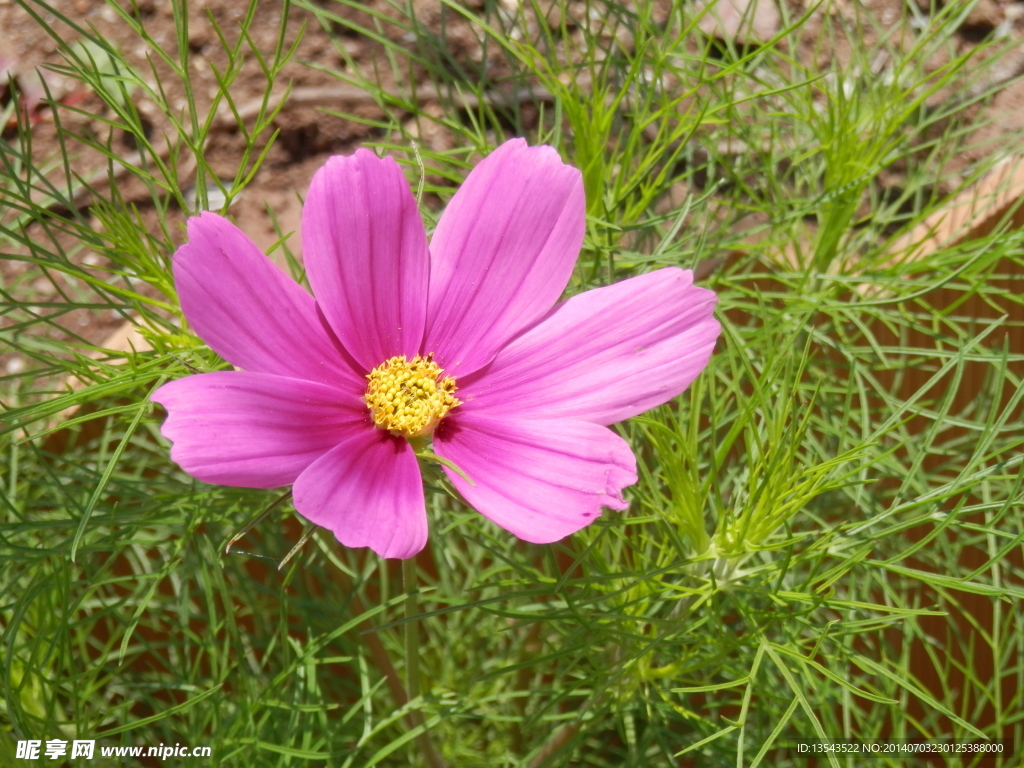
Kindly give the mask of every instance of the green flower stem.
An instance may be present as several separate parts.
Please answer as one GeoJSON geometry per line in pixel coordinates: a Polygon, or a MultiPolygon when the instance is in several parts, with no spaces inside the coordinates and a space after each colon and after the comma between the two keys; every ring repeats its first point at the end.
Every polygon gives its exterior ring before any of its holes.
{"type": "MultiPolygon", "coordinates": [[[[367,644],[373,663],[384,676],[390,692],[398,708],[403,707],[418,694],[418,639],[415,622],[406,622],[407,667],[407,678],[405,688],[384,646],[371,623],[366,621],[361,634],[367,644]],[[415,693],[410,685],[410,674],[415,680],[415,693]],[[410,641],[410,634],[415,636],[410,641]]],[[[424,731],[417,740],[430,768],[448,768],[432,741],[428,732],[424,731]]],[[[350,595],[350,606],[354,615],[361,615],[367,612],[363,603],[354,592],[355,587],[346,574],[339,570],[336,573],[343,592],[350,595]]],[[[412,611],[407,607],[406,616],[416,616],[416,593],[409,587],[415,587],[416,572],[414,560],[405,560],[403,564],[403,581],[411,595],[412,611]]],[[[421,712],[410,710],[405,717],[408,727],[413,730],[423,724],[424,720],[421,712]]]]}
{"type": "MultiPolygon", "coordinates": [[[[404,706],[406,702],[406,693],[399,675],[391,661],[386,649],[377,634],[376,629],[370,621],[363,621],[360,635],[364,640],[370,653],[373,663],[384,677],[390,692],[398,707],[404,706]]],[[[362,601],[355,593],[355,586],[347,575],[340,570],[336,570],[335,574],[343,593],[349,595],[349,603],[352,614],[357,616],[365,614],[367,610],[362,601]]]]}
{"type": "MultiPolygon", "coordinates": [[[[407,597],[405,604],[406,688],[407,701],[411,702],[420,696],[419,665],[419,627],[416,618],[418,614],[418,601],[417,570],[415,558],[409,558],[402,561],[403,584],[407,597]]],[[[442,757],[434,745],[426,729],[416,738],[428,764],[433,768],[446,768],[442,757]]],[[[410,712],[410,723],[415,727],[423,725],[424,720],[422,712],[414,710],[410,712]]]]}
{"type": "Polygon", "coordinates": [[[415,559],[411,558],[402,561],[403,584],[407,597],[405,604],[406,683],[407,696],[410,701],[419,696],[419,649],[418,625],[415,619],[418,609],[417,577],[415,559]]]}

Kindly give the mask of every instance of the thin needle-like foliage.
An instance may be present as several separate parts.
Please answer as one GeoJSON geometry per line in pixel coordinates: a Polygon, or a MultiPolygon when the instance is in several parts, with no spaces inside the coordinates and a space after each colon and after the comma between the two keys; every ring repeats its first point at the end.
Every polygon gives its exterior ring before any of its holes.
{"type": "MultiPolygon", "coordinates": [[[[216,28],[226,62],[211,105],[201,108],[192,89],[186,2],[175,0],[176,40],[160,46],[132,4],[108,3],[146,50],[151,71],[141,71],[61,4],[19,0],[42,26],[51,15],[90,43],[70,44],[53,27],[63,73],[103,99],[108,136],[75,132],[72,106],[52,104],[60,150],[41,158],[25,119],[0,140],[0,258],[27,264],[26,276],[0,286],[0,349],[28,362],[0,379],[0,764],[22,739],[96,739],[99,745],[210,745],[209,765],[452,766],[806,766],[792,743],[817,739],[933,741],[964,744],[1024,737],[1024,405],[1024,236],[1012,228],[1013,210],[987,234],[907,254],[897,244],[1001,160],[1000,148],[972,144],[1003,52],[994,41],[960,53],[952,42],[969,4],[951,3],[880,26],[863,10],[786,12],[774,38],[740,44],[703,35],[694,3],[442,2],[440,27],[416,17],[417,3],[365,6],[352,0],[292,0],[333,35],[344,67],[305,61],[367,94],[381,117],[323,104],[324,111],[372,126],[371,145],[402,160],[431,222],[478,158],[513,134],[554,146],[583,173],[589,228],[571,294],[671,264],[692,269],[716,293],[723,332],[709,367],[679,399],[618,427],[637,454],[639,482],[627,492],[631,506],[552,546],[523,545],[455,499],[440,472],[426,476],[431,539],[411,570],[341,545],[296,517],[283,493],[200,484],[172,464],[151,393],[169,379],[228,367],[183,322],[169,266],[188,214],[226,211],[261,170],[289,93],[281,73],[298,48],[286,1],[274,50],[258,50],[249,32],[266,4],[249,3],[234,28],[216,28]],[[136,324],[149,348],[108,351],[75,331],[73,312],[109,313],[136,324]],[[205,154],[214,121],[227,119],[244,139],[232,175],[210,165],[205,154]],[[256,116],[240,113],[231,88],[244,69],[262,73],[265,96],[256,116]],[[456,20],[473,34],[478,60],[454,57],[444,32],[456,20]],[[143,93],[172,129],[153,137],[136,105],[143,93]],[[372,66],[351,56],[344,42],[355,35],[376,46],[372,66]],[[147,191],[146,216],[118,192],[126,178],[147,191]],[[419,139],[430,127],[454,137],[449,149],[432,149],[419,139]],[[814,55],[797,55],[809,24],[818,24],[814,55]],[[107,168],[91,176],[78,161],[92,152],[107,168]],[[166,77],[183,87],[184,106],[167,98],[166,77]],[[138,151],[126,157],[113,135],[128,134],[138,151]],[[56,288],[43,300],[32,293],[40,276],[56,288]],[[850,56],[825,56],[842,39],[850,56]],[[423,108],[426,89],[443,109],[423,108]]],[[[871,765],[914,766],[921,759],[898,754],[875,757],[871,765]]],[[[949,767],[981,765],[975,752],[946,754],[949,767]]],[[[282,231],[280,247],[298,280],[304,277],[282,231]]],[[[983,765],[1015,766],[1009,751],[983,765]]]]}

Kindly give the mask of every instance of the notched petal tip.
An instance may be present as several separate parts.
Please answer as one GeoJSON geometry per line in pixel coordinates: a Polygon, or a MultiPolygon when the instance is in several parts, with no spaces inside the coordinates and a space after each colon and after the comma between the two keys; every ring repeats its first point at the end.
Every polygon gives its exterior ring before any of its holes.
{"type": "Polygon", "coordinates": [[[529,147],[522,139],[505,142],[479,163],[470,173],[445,210],[431,239],[431,272],[426,344],[446,369],[458,367],[459,374],[466,375],[486,365],[502,345],[551,309],[567,284],[581,248],[586,227],[585,199],[580,171],[564,163],[553,147],[529,147]]]}
{"type": "Polygon", "coordinates": [[[400,166],[393,158],[378,158],[371,152],[362,148],[349,156],[333,156],[313,177],[302,215],[302,247],[307,273],[317,301],[336,336],[348,352],[366,371],[395,355],[413,356],[420,351],[426,312],[429,259],[425,230],[414,198],[400,166]]]}
{"type": "Polygon", "coordinates": [[[582,174],[576,167],[564,162],[556,149],[549,145],[529,145],[524,138],[517,137],[504,142],[488,155],[482,163],[502,161],[511,162],[525,159],[536,165],[548,165],[552,167],[560,166],[566,174],[582,178],[582,174]]]}
{"type": "Polygon", "coordinates": [[[270,488],[291,484],[309,465],[344,439],[350,432],[363,428],[364,415],[351,405],[341,405],[335,388],[305,380],[266,374],[237,371],[221,371],[190,376],[167,383],[154,392],[151,399],[163,406],[168,414],[161,427],[161,434],[172,442],[171,457],[189,474],[202,481],[240,487],[270,488]]]}
{"type": "Polygon", "coordinates": [[[194,330],[212,349],[237,368],[249,371],[289,376],[344,386],[356,385],[358,377],[338,354],[332,337],[319,320],[314,299],[261,251],[236,225],[218,214],[205,212],[187,221],[188,240],[173,256],[173,273],[182,311],[194,330]]]}
{"type": "Polygon", "coordinates": [[[234,227],[230,220],[223,216],[215,212],[203,210],[196,215],[189,217],[186,222],[186,233],[190,239],[202,233],[202,230],[224,226],[234,227]]]}
{"type": "Polygon", "coordinates": [[[572,297],[531,328],[505,346],[481,375],[461,385],[465,409],[491,416],[513,416],[540,419],[578,419],[606,425],[629,418],[664,403],[681,393],[708,364],[721,328],[713,314],[717,299],[713,291],[693,285],[691,271],[668,267],[572,297]]]}
{"type": "Polygon", "coordinates": [[[352,184],[357,184],[368,175],[377,174],[391,176],[396,174],[404,181],[404,175],[399,164],[390,156],[379,157],[373,152],[365,148],[359,148],[349,155],[331,155],[315,173],[310,185],[310,195],[327,191],[333,188],[344,188],[352,184]]]}

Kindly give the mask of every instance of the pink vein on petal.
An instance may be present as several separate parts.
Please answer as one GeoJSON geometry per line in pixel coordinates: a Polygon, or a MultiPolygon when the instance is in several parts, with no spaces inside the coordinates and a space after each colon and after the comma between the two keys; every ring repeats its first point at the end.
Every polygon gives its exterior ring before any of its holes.
{"type": "Polygon", "coordinates": [[[475,167],[444,211],[431,242],[430,302],[424,350],[435,353],[441,366],[451,375],[463,376],[485,365],[508,339],[545,314],[558,299],[568,282],[581,247],[585,228],[585,202],[580,171],[563,163],[552,147],[528,147],[521,138],[504,143],[475,167]]]}
{"type": "Polygon", "coordinates": [[[206,482],[243,487],[270,488],[291,484],[314,461],[343,441],[351,431],[368,429],[365,407],[354,397],[344,397],[336,388],[305,380],[244,371],[223,371],[190,376],[165,384],[154,393],[152,399],[166,408],[168,415],[160,431],[173,443],[171,457],[189,474],[206,482]]]}
{"type": "Polygon", "coordinates": [[[425,231],[414,199],[399,165],[391,158],[379,159],[369,150],[359,149],[351,157],[333,156],[314,176],[303,211],[302,240],[304,258],[313,292],[336,335],[354,359],[368,371],[393,356],[404,355],[411,357],[419,352],[425,321],[429,259],[425,231]]]}
{"type": "Polygon", "coordinates": [[[342,443],[316,461],[300,475],[294,486],[293,497],[297,511],[311,521],[332,531],[341,543],[350,547],[369,547],[383,558],[410,558],[422,549],[427,541],[428,530],[422,482],[416,458],[409,443],[378,428],[349,431],[342,443]]]}
{"type": "Polygon", "coordinates": [[[228,220],[216,214],[206,212],[188,220],[188,242],[179,248],[173,259],[173,272],[183,312],[199,336],[218,354],[233,365],[248,371],[290,376],[352,389],[362,386],[359,376],[340,353],[330,331],[319,317],[315,300],[268,259],[246,235],[228,220]]]}
{"type": "Polygon", "coordinates": [[[714,292],[693,285],[691,271],[667,268],[573,296],[543,320],[501,349],[490,366],[461,384],[458,396],[464,401],[461,411],[541,419],[579,419],[605,425],[621,421],[664,403],[680,394],[707,365],[721,328],[713,316],[716,299],[714,292]]]}
{"type": "Polygon", "coordinates": [[[621,510],[627,508],[621,490],[637,481],[635,457],[623,439],[605,427],[581,421],[537,421],[517,419],[491,418],[476,414],[464,414],[442,423],[434,437],[436,454],[455,463],[473,481],[472,485],[447,467],[445,473],[469,504],[490,520],[528,542],[545,543],[556,541],[592,523],[600,514],[601,506],[621,510]]]}

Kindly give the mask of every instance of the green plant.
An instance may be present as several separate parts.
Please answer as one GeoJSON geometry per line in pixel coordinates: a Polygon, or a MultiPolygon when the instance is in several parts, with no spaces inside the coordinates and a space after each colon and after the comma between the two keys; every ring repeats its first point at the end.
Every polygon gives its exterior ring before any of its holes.
{"type": "MultiPolygon", "coordinates": [[[[473,159],[512,133],[552,144],[585,173],[590,227],[571,290],[578,291],[667,264],[695,268],[718,294],[723,336],[710,366],[681,399],[622,427],[641,463],[631,507],[552,547],[524,546],[469,511],[438,482],[430,486],[431,552],[405,573],[360,551],[348,551],[293,516],[280,493],[207,486],[190,479],[171,463],[148,394],[167,379],[225,366],[181,322],[168,265],[185,215],[208,207],[214,190],[224,211],[257,173],[272,144],[279,73],[296,48],[284,11],[276,49],[267,57],[251,41],[255,1],[234,30],[216,29],[227,63],[210,107],[201,109],[190,85],[187,8],[175,2],[176,44],[161,49],[134,12],[110,4],[152,54],[148,73],[51,5],[25,4],[40,22],[50,12],[88,38],[89,57],[55,35],[67,61],[60,71],[86,84],[108,104],[110,136],[80,135],[63,124],[76,107],[53,109],[61,142],[56,156],[39,158],[27,125],[0,143],[0,254],[52,282],[57,297],[39,302],[28,278],[2,286],[3,343],[29,365],[3,378],[0,721],[4,761],[18,738],[97,738],[102,744],[212,744],[214,764],[371,766],[431,762],[422,733],[449,766],[678,765],[681,756],[706,765],[803,765],[785,743],[798,738],[1021,739],[1023,459],[1020,234],[1005,226],[988,236],[907,259],[894,258],[891,243],[941,208],[950,164],[972,141],[968,108],[991,93],[984,80],[999,59],[994,45],[932,64],[950,45],[964,10],[950,3],[915,32],[905,22],[886,30],[812,8],[762,44],[739,46],[702,37],[691,6],[611,3],[444,4],[436,19],[417,18],[411,5],[300,1],[295,4],[328,29],[372,40],[376,57],[359,61],[338,41],[346,81],[372,97],[383,117],[347,114],[377,130],[376,147],[398,155],[423,188],[425,215],[435,215],[473,159]],[[137,324],[152,348],[126,352],[102,349],[67,328],[72,311],[113,311],[137,324]],[[229,184],[206,163],[204,149],[220,103],[235,117],[245,144],[229,184]],[[265,99],[254,121],[241,119],[230,86],[253,63],[266,78],[265,99]],[[803,32],[818,23],[821,51],[843,38],[854,50],[848,64],[799,55],[803,32]],[[148,137],[135,94],[152,99],[172,130],[165,146],[148,137]],[[147,216],[119,195],[122,164],[152,199],[147,216]],[[105,178],[84,178],[76,162],[84,147],[107,158],[105,178]],[[479,54],[454,57],[445,38],[457,28],[479,54]],[[139,155],[125,160],[113,143],[119,131],[133,137],[139,155]],[[440,150],[421,141],[428,125],[454,138],[440,150]],[[168,101],[165,77],[177,78],[186,107],[168,101]],[[427,110],[420,97],[429,88],[443,109],[427,110]],[[903,174],[899,189],[880,181],[885,172],[903,174]],[[49,448],[48,435],[66,435],[61,451],[49,448]],[[194,200],[184,171],[195,162],[194,200]]],[[[999,159],[988,155],[964,174],[966,186],[999,159]]],[[[972,756],[953,756],[947,765],[973,765],[972,756]]]]}

